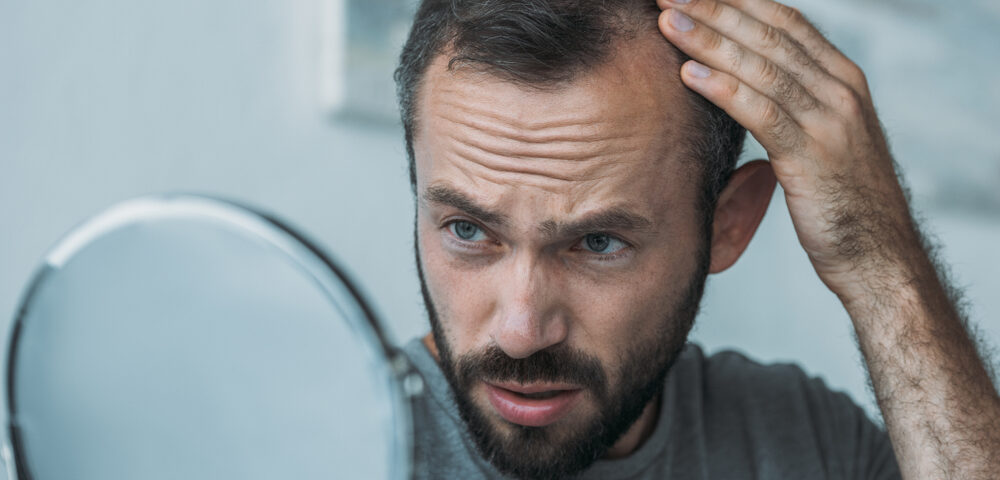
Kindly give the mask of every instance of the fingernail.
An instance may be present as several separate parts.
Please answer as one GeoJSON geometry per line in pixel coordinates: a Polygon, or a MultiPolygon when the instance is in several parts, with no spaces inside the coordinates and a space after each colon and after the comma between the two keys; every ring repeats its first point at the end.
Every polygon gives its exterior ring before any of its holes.
{"type": "Polygon", "coordinates": [[[669,0],[673,3],[678,4],[686,4],[690,2],[690,0],[669,0]]]}
{"type": "Polygon", "coordinates": [[[711,74],[711,70],[705,66],[699,63],[694,61],[690,61],[687,66],[688,71],[691,76],[698,78],[706,78],[711,74]]]}
{"type": "Polygon", "coordinates": [[[671,10],[669,17],[670,24],[677,30],[683,32],[690,31],[694,26],[694,24],[690,17],[676,10],[671,10]]]}

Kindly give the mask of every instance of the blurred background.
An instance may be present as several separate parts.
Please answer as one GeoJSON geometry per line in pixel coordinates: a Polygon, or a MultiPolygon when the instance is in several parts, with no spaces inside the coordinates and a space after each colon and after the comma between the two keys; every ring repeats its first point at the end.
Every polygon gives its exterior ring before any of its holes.
{"type": "MultiPolygon", "coordinates": [[[[231,0],[201,1],[42,0],[0,2],[0,327],[4,342],[21,293],[45,252],[71,227],[116,202],[142,194],[171,191],[205,192],[244,201],[282,216],[321,244],[352,273],[400,343],[428,330],[413,263],[412,242],[413,209],[391,74],[414,8],[413,0],[231,0]]],[[[1000,129],[1000,4],[994,0],[935,2],[924,0],[793,0],[843,51],[865,69],[895,155],[911,187],[926,230],[937,238],[956,283],[966,291],[970,315],[988,344],[1000,343],[1000,129]]],[[[820,283],[798,244],[779,191],[748,253],[729,271],[712,277],[692,339],[712,351],[735,349],[763,362],[795,362],[877,414],[849,321],[835,297],[820,283]]],[[[745,159],[765,156],[758,145],[748,146],[745,159]]]]}

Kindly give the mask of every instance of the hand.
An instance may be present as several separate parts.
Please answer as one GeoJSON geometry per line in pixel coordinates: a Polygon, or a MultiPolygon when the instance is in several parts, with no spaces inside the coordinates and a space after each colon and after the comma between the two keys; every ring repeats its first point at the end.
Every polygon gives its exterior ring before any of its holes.
{"type": "Polygon", "coordinates": [[[885,278],[906,278],[907,259],[924,253],[911,219],[907,202],[894,170],[894,164],[878,120],[863,72],[823,37],[796,9],[768,0],[656,0],[663,11],[658,22],[661,31],[668,40],[695,60],[684,63],[680,78],[690,88],[717,105],[750,132],[766,150],[777,178],[782,186],[798,237],[821,279],[838,295],[864,294],[875,280],[885,286],[885,278]]]}
{"type": "Polygon", "coordinates": [[[821,279],[840,297],[851,317],[901,470],[906,478],[995,478],[1000,468],[1000,400],[953,299],[925,250],[912,218],[861,70],[827,41],[797,10],[768,0],[689,0],[684,4],[656,0],[663,9],[658,26],[667,39],[694,59],[685,63],[680,74],[685,84],[724,110],[752,133],[768,152],[776,178],[783,187],[796,232],[821,279]]]}

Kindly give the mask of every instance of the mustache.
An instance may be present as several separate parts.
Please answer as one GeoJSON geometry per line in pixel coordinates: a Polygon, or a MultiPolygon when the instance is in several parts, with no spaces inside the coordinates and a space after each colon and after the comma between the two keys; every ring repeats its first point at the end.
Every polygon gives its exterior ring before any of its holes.
{"type": "Polygon", "coordinates": [[[566,345],[557,345],[537,352],[528,357],[517,359],[510,357],[498,346],[494,344],[488,346],[481,352],[464,354],[457,359],[456,368],[460,383],[468,387],[478,380],[501,382],[531,383],[536,382],[569,383],[589,389],[600,398],[605,398],[607,394],[607,375],[598,359],[566,345]]]}

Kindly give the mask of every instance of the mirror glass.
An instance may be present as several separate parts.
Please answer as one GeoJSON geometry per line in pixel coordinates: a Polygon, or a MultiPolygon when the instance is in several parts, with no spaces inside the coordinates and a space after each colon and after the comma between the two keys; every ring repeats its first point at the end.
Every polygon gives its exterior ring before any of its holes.
{"type": "Polygon", "coordinates": [[[20,479],[48,480],[405,478],[408,474],[409,418],[388,344],[355,290],[329,260],[292,230],[250,210],[205,197],[171,196],[133,200],[117,206],[78,228],[52,251],[25,296],[16,321],[8,364],[8,408],[14,453],[20,479]]]}

